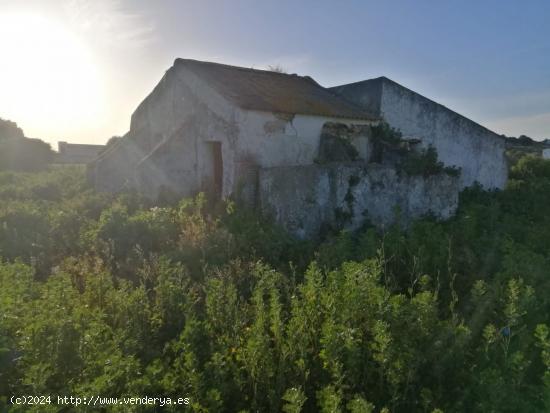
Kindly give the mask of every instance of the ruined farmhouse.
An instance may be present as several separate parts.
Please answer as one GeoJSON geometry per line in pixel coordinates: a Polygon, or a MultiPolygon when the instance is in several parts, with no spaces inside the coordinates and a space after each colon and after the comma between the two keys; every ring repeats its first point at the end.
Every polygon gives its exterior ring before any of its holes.
{"type": "Polygon", "coordinates": [[[308,77],[178,58],[159,83],[133,113],[129,132],[90,165],[89,175],[98,190],[111,191],[134,188],[153,198],[166,189],[187,197],[203,191],[220,198],[233,197],[272,216],[296,235],[306,237],[316,234],[325,226],[358,227],[367,219],[378,225],[387,225],[397,218],[405,220],[428,214],[444,219],[450,217],[456,209],[459,190],[476,182],[488,189],[504,187],[507,177],[503,138],[454,112],[384,77],[327,89],[308,77]],[[430,171],[412,171],[403,166],[437,152],[439,160],[430,171]],[[387,128],[384,122],[401,131],[398,135],[387,128]]]}

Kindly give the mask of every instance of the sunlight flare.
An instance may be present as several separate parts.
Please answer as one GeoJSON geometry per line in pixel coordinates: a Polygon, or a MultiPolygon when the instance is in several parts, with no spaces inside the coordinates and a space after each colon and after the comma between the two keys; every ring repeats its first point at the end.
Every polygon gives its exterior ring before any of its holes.
{"type": "Polygon", "coordinates": [[[17,119],[31,135],[36,132],[51,136],[78,130],[92,126],[101,115],[102,99],[102,83],[99,71],[91,52],[81,40],[59,23],[39,15],[10,13],[12,14],[0,14],[0,49],[2,53],[2,64],[0,64],[0,86],[3,96],[0,102],[0,113],[10,118],[17,119]]]}

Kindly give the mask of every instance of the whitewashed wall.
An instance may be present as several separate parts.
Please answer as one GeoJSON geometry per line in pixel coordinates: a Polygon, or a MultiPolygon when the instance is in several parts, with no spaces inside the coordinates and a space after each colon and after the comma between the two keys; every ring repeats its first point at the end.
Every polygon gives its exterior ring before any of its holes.
{"type": "Polygon", "coordinates": [[[505,156],[505,142],[504,138],[449,109],[408,89],[389,79],[383,77],[331,88],[332,91],[361,106],[372,113],[382,117],[393,127],[401,130],[405,137],[421,139],[424,148],[431,144],[437,149],[439,159],[449,166],[453,165],[462,168],[461,187],[471,186],[476,180],[487,189],[504,187],[507,180],[507,164],[505,156]]]}
{"type": "Polygon", "coordinates": [[[278,115],[270,113],[253,111],[241,111],[238,119],[239,137],[237,148],[239,154],[250,154],[254,156],[258,164],[262,167],[308,165],[313,163],[318,154],[322,126],[327,122],[338,122],[348,124],[369,124],[369,121],[306,115],[296,115],[286,120],[283,115],[278,115]]]}
{"type": "Polygon", "coordinates": [[[505,155],[505,142],[504,138],[468,119],[387,79],[383,84],[381,107],[381,115],[391,126],[400,129],[404,135],[421,138],[423,146],[433,145],[437,149],[439,159],[447,165],[454,165],[462,168],[461,186],[471,186],[476,180],[486,188],[503,188],[507,180],[507,165],[505,155]]]}

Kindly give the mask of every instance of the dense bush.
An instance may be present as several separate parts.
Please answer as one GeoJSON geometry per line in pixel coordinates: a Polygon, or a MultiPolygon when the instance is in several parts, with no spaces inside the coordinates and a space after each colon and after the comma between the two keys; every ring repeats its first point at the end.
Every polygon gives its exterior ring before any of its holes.
{"type": "Polygon", "coordinates": [[[442,161],[438,161],[438,156],[437,151],[431,144],[429,147],[418,152],[412,152],[407,155],[401,165],[402,169],[409,175],[422,175],[426,177],[439,174],[443,172],[451,176],[460,176],[460,168],[452,166],[445,166],[442,161]]]}
{"type": "Polygon", "coordinates": [[[371,127],[372,138],[375,143],[383,142],[384,143],[398,145],[402,140],[402,133],[397,129],[393,128],[386,122],[379,122],[378,124],[371,127]]]}
{"type": "Polygon", "coordinates": [[[460,175],[461,169],[455,166],[445,166],[443,162],[439,161],[436,148],[430,145],[426,148],[417,148],[413,149],[416,144],[420,143],[419,139],[411,145],[411,140],[404,140],[402,133],[398,130],[389,126],[387,122],[382,122],[371,128],[372,148],[373,153],[371,159],[374,162],[382,162],[384,157],[384,151],[389,149],[393,153],[401,158],[398,164],[399,170],[411,176],[421,175],[426,177],[443,173],[456,177],[460,175]]]}
{"type": "Polygon", "coordinates": [[[18,127],[16,123],[6,120],[0,119],[0,171],[8,170],[33,172],[45,170],[49,164],[54,160],[54,153],[49,144],[39,139],[31,139],[24,137],[23,131],[18,127]]]}
{"type": "MultiPolygon", "coordinates": [[[[98,194],[87,188],[79,170],[62,168],[39,174],[0,173],[0,411],[12,394],[191,397],[190,411],[381,412],[542,412],[550,410],[550,215],[550,167],[547,161],[527,157],[515,166],[507,190],[487,193],[476,187],[462,192],[458,216],[444,224],[428,219],[416,221],[406,232],[394,227],[382,234],[369,226],[356,233],[345,232],[316,244],[294,240],[280,228],[233,204],[209,205],[203,196],[157,207],[136,194],[112,195],[98,194]]],[[[133,406],[134,411],[159,411],[159,407],[133,406]]],[[[130,411],[131,406],[110,406],[107,411],[130,411]]],[[[59,406],[40,406],[36,411],[59,411],[59,406]]],[[[29,411],[29,407],[10,406],[11,411],[29,411]]],[[[166,406],[163,411],[180,411],[166,406]]]]}
{"type": "Polygon", "coordinates": [[[4,141],[0,141],[0,170],[27,171],[40,171],[45,170],[48,165],[54,160],[54,153],[51,148],[50,145],[38,139],[20,138],[22,139],[13,139],[4,141]]]}

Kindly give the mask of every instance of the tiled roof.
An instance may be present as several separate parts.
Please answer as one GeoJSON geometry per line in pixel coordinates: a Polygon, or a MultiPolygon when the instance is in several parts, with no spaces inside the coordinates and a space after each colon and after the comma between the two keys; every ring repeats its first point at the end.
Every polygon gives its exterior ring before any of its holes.
{"type": "Polygon", "coordinates": [[[375,120],[378,118],[352,103],[345,100],[319,85],[309,76],[304,77],[293,74],[287,74],[270,71],[252,69],[187,59],[176,59],[175,66],[183,66],[204,80],[212,87],[225,97],[243,109],[292,114],[303,114],[342,118],[375,120]]]}

